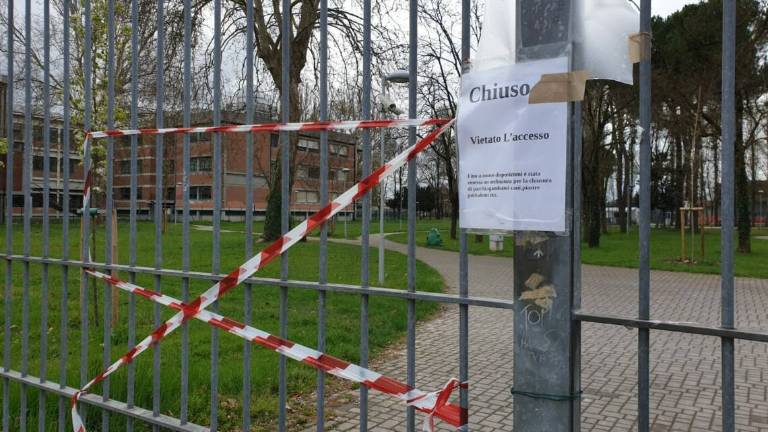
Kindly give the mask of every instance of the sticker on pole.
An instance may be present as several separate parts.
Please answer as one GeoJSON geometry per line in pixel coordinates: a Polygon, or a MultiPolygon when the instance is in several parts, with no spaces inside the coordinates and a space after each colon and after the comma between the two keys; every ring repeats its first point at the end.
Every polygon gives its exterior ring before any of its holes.
{"type": "Polygon", "coordinates": [[[557,74],[568,77],[568,62],[566,58],[553,59],[515,64],[493,69],[468,73],[462,79],[458,125],[460,217],[461,228],[473,230],[508,231],[545,231],[562,232],[566,230],[566,213],[567,105],[564,101],[575,100],[569,89],[574,84],[565,79],[560,87],[551,81],[542,80],[542,76],[557,74]],[[544,103],[534,103],[533,97],[547,101],[544,103]]]}

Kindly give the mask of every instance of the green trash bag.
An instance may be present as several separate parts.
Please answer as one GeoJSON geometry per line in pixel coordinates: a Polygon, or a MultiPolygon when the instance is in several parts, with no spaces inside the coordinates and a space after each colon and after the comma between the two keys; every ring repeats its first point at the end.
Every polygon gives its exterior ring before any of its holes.
{"type": "Polygon", "coordinates": [[[427,237],[427,245],[433,247],[437,246],[441,246],[443,245],[443,241],[440,234],[439,230],[437,228],[433,228],[428,232],[427,237]]]}

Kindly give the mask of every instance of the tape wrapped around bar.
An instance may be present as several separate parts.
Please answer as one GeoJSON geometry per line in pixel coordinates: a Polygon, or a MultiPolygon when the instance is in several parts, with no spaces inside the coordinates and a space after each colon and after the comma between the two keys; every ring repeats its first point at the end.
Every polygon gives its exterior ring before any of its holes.
{"type": "Polygon", "coordinates": [[[532,89],[528,99],[529,104],[558,103],[582,101],[584,97],[586,86],[586,82],[590,76],[589,71],[583,70],[566,73],[548,74],[542,75],[540,80],[532,89]]]}
{"type": "Polygon", "coordinates": [[[651,44],[652,38],[650,33],[646,32],[642,32],[638,33],[635,33],[629,36],[628,41],[630,61],[634,64],[650,59],[651,55],[651,44]]]}

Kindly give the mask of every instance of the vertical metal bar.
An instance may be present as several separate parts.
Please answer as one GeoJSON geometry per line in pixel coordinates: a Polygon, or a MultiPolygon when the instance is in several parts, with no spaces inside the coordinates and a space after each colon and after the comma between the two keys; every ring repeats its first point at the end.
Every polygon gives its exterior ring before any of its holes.
{"type": "MultiPolygon", "coordinates": [[[[284,124],[290,121],[290,99],[291,78],[289,70],[291,63],[292,19],[291,0],[282,0],[281,35],[281,79],[282,83],[281,94],[281,120],[284,124]]],[[[283,235],[290,229],[290,186],[289,182],[290,170],[290,135],[286,132],[281,132],[280,136],[282,145],[281,154],[281,231],[283,235]]],[[[279,363],[279,423],[278,428],[279,432],[285,432],[287,416],[286,410],[287,388],[286,360],[285,356],[280,356],[279,363]]],[[[287,287],[281,285],[280,289],[279,324],[280,337],[287,338],[288,334],[288,294],[287,287]]],[[[281,280],[288,280],[288,251],[281,254],[280,267],[280,274],[281,280]]]]}
{"type": "MultiPolygon", "coordinates": [[[[366,120],[371,118],[371,6],[371,0],[363,0],[363,60],[362,119],[366,120]]],[[[364,289],[369,287],[369,239],[371,212],[371,195],[368,193],[363,196],[362,204],[361,237],[361,287],[364,289]]],[[[369,308],[369,297],[366,293],[361,296],[360,319],[360,364],[363,368],[368,366],[369,336],[369,324],[368,320],[369,308]]],[[[369,130],[364,130],[362,137],[362,179],[371,173],[371,138],[369,130]]],[[[360,414],[359,427],[361,432],[367,431],[368,425],[368,387],[360,386],[360,414]]]]}
{"type": "MultiPolygon", "coordinates": [[[[469,306],[463,303],[459,308],[459,378],[461,382],[468,382],[469,378],[469,306]]],[[[469,68],[471,52],[471,0],[462,0],[461,43],[462,67],[462,73],[466,72],[469,68]]],[[[469,296],[469,285],[468,281],[469,271],[467,233],[463,230],[459,231],[459,295],[465,298],[469,296]]],[[[462,424],[467,425],[467,432],[469,429],[468,413],[469,407],[469,391],[467,386],[463,386],[460,390],[460,405],[462,409],[462,424]]]]}
{"type": "MultiPolygon", "coordinates": [[[[7,6],[7,66],[8,77],[6,93],[6,130],[8,150],[6,156],[6,190],[5,195],[6,213],[5,218],[6,230],[5,234],[6,254],[13,254],[13,201],[14,179],[13,175],[14,159],[13,113],[14,89],[14,13],[13,2],[8,1],[7,6]]],[[[13,283],[12,274],[13,268],[11,260],[6,260],[5,267],[4,302],[4,317],[3,367],[6,372],[10,370],[11,362],[12,287],[13,283]]],[[[8,378],[3,378],[2,424],[3,432],[10,432],[10,382],[8,378]]]]}
{"type": "MultiPolygon", "coordinates": [[[[246,134],[246,180],[245,221],[246,227],[245,244],[245,251],[246,259],[250,259],[253,254],[253,225],[254,191],[253,183],[254,171],[254,134],[246,134]]],[[[246,123],[254,124],[254,77],[253,73],[254,63],[254,27],[253,0],[246,0],[246,123]]],[[[251,353],[252,347],[250,341],[244,341],[243,370],[243,431],[250,431],[251,371],[251,353]]],[[[245,284],[245,291],[244,320],[247,325],[251,324],[252,308],[252,284],[245,284]]]]}
{"type": "MultiPolygon", "coordinates": [[[[31,0],[25,0],[25,54],[24,58],[25,72],[24,84],[25,102],[24,114],[25,118],[23,166],[23,187],[24,204],[23,227],[23,255],[29,258],[31,246],[31,228],[32,206],[31,188],[32,170],[32,150],[33,144],[32,127],[31,54],[32,22],[31,0]]],[[[29,312],[30,302],[29,298],[30,282],[30,263],[26,260],[23,264],[22,321],[21,362],[21,371],[22,378],[28,374],[29,343],[29,312]]],[[[22,383],[20,402],[20,430],[27,431],[27,386],[22,383]]]]}
{"type": "MultiPolygon", "coordinates": [[[[190,271],[190,220],[189,183],[191,147],[189,134],[183,134],[183,204],[182,227],[182,270],[186,272],[190,271]]],[[[191,123],[191,43],[192,19],[191,0],[184,0],[184,22],[183,107],[183,127],[189,127],[191,123]]],[[[189,328],[188,323],[184,323],[181,330],[182,335],[181,370],[180,419],[180,424],[186,424],[188,420],[189,382],[189,328]]],[[[189,278],[185,277],[182,281],[182,299],[185,303],[189,301],[189,278]]]]}
{"type": "MultiPolygon", "coordinates": [[[[650,125],[651,119],[651,62],[649,58],[640,62],[640,126],[643,130],[640,145],[640,193],[639,248],[640,259],[639,270],[639,319],[646,320],[650,319],[650,239],[651,193],[650,189],[651,159],[650,125]]],[[[648,329],[638,329],[638,432],[648,432],[650,427],[650,333],[648,329]]],[[[640,31],[650,33],[651,29],[651,0],[641,0],[640,31]]]]}
{"type": "MultiPolygon", "coordinates": [[[[114,43],[115,35],[115,0],[108,0],[107,23],[107,41],[108,45],[107,64],[107,129],[113,129],[115,125],[115,71],[114,67],[115,47],[114,43]]],[[[114,142],[113,138],[107,138],[106,171],[107,175],[105,191],[106,195],[105,238],[105,264],[112,264],[113,259],[112,254],[114,240],[112,236],[113,214],[114,203],[113,198],[113,188],[114,174],[113,170],[114,150],[114,142]]],[[[102,366],[105,370],[111,364],[112,306],[113,287],[108,284],[104,284],[103,309],[104,318],[103,325],[103,345],[102,366]]],[[[108,401],[110,396],[110,380],[108,376],[102,383],[102,401],[108,401]]],[[[109,410],[102,410],[102,431],[109,431],[109,423],[110,419],[109,410]]]]}
{"type": "MultiPolygon", "coordinates": [[[[14,179],[14,138],[13,134],[14,90],[14,53],[15,49],[14,2],[8,1],[7,6],[7,61],[6,65],[8,76],[6,92],[6,130],[8,150],[6,156],[6,182],[5,203],[6,207],[5,224],[5,238],[6,254],[13,255],[13,201],[14,179]]],[[[4,318],[3,365],[4,371],[9,372],[11,365],[11,338],[12,309],[13,265],[11,260],[6,260],[5,265],[4,304],[4,318]]],[[[4,432],[10,432],[10,382],[8,378],[3,378],[2,426],[4,432]]]]}
{"type": "MultiPolygon", "coordinates": [[[[160,269],[163,261],[162,250],[162,239],[165,225],[164,192],[164,168],[165,156],[163,135],[157,135],[155,153],[155,178],[154,233],[155,237],[154,258],[155,268],[160,269]]],[[[156,58],[156,101],[155,113],[156,127],[161,129],[164,125],[164,59],[165,39],[164,16],[164,0],[156,0],[156,27],[157,35],[156,58]]],[[[161,407],[160,387],[161,383],[160,370],[161,352],[159,343],[154,345],[153,351],[152,410],[154,416],[159,416],[161,407]]],[[[154,323],[155,328],[160,325],[162,319],[159,305],[155,304],[153,309],[154,323]]],[[[160,275],[155,275],[154,280],[155,291],[162,292],[162,279],[160,275]]],[[[153,425],[153,431],[159,432],[159,426],[153,425]]]]}
{"type": "MultiPolygon", "coordinates": [[[[408,227],[407,288],[409,292],[415,292],[416,288],[415,284],[416,262],[416,208],[417,168],[415,160],[409,160],[408,165],[408,227]]],[[[409,118],[417,118],[417,108],[418,28],[418,0],[409,0],[409,118]]],[[[416,372],[416,354],[415,350],[416,338],[416,305],[415,300],[409,299],[407,306],[407,384],[415,388],[416,372]]],[[[407,411],[407,432],[415,432],[415,408],[408,406],[407,411]]],[[[416,144],[416,128],[409,128],[408,142],[411,147],[416,144]]]]}
{"type": "MultiPolygon", "coordinates": [[[[328,121],[328,0],[320,0],[320,116],[320,121],[328,121]]],[[[320,201],[324,204],[329,201],[328,180],[328,133],[324,130],[320,135],[320,201]]],[[[326,292],[321,289],[318,293],[318,351],[325,352],[326,347],[326,292]]],[[[324,393],[325,373],[318,369],[317,376],[316,431],[321,432],[325,431],[324,416],[324,393]]],[[[328,225],[322,224],[320,239],[319,275],[318,282],[324,285],[327,281],[328,225]]]]}
{"type": "MultiPolygon", "coordinates": [[[[83,62],[84,88],[84,117],[83,126],[85,131],[91,131],[92,111],[92,57],[91,53],[92,43],[92,31],[91,0],[84,0],[83,14],[84,24],[83,62]]],[[[80,272],[81,284],[81,293],[80,318],[81,322],[80,337],[80,388],[89,381],[88,360],[89,329],[88,308],[89,278],[82,268],[80,272]]],[[[90,258],[88,234],[90,230],[90,217],[88,209],[83,208],[82,217],[81,255],[84,262],[89,262],[90,258]]],[[[83,161],[83,172],[87,176],[89,172],[91,163],[91,156],[89,152],[84,152],[83,161]]],[[[85,418],[86,409],[81,403],[80,408],[81,417],[85,418]]]]}
{"type": "MultiPolygon", "coordinates": [[[[63,19],[63,102],[63,127],[61,136],[63,161],[62,166],[63,177],[62,228],[62,260],[69,260],[70,182],[70,101],[70,86],[69,82],[70,72],[70,22],[68,18],[70,14],[70,6],[68,1],[63,3],[63,16],[68,19],[63,19]]],[[[61,388],[67,387],[68,349],[68,285],[69,265],[62,265],[62,290],[60,308],[60,333],[59,364],[60,370],[59,383],[61,388]]],[[[66,397],[60,397],[58,409],[58,432],[64,432],[66,427],[67,401],[66,397]]]]}
{"type": "MultiPolygon", "coordinates": [[[[135,267],[137,263],[137,211],[138,175],[138,137],[134,135],[130,139],[130,199],[129,222],[129,265],[135,267]]],[[[131,0],[131,28],[134,29],[131,33],[131,90],[130,122],[131,128],[138,128],[138,51],[139,47],[138,32],[138,8],[138,0],[131,0]]],[[[132,349],[135,345],[136,335],[136,299],[134,294],[129,294],[128,329],[128,348],[132,349]]],[[[135,365],[132,361],[127,368],[127,387],[126,402],[129,408],[133,407],[135,392],[135,365]]],[[[134,427],[134,419],[129,416],[126,420],[126,431],[132,432],[134,427]]],[[[131,282],[136,283],[136,272],[130,272],[129,277],[131,282]]]]}
{"type": "MultiPolygon", "coordinates": [[[[574,102],[572,112],[572,164],[574,168],[572,172],[573,185],[570,192],[573,210],[571,215],[572,233],[572,290],[571,309],[572,313],[581,309],[582,295],[581,213],[582,209],[581,197],[582,185],[582,143],[583,139],[582,102],[574,102]]],[[[572,376],[571,395],[581,394],[581,322],[572,319],[571,344],[571,364],[572,376]]],[[[580,398],[574,398],[573,403],[571,426],[573,431],[578,432],[581,428],[581,403],[580,398]]]]}
{"type": "MultiPolygon", "coordinates": [[[[50,157],[51,153],[50,144],[50,11],[49,2],[44,2],[43,9],[43,41],[44,45],[43,62],[43,114],[44,118],[43,133],[43,217],[42,236],[43,240],[42,254],[43,258],[48,258],[50,253],[49,241],[50,237],[49,215],[50,199],[50,157]]],[[[48,334],[48,291],[49,287],[48,272],[48,264],[43,263],[42,267],[40,301],[40,370],[39,377],[41,382],[45,382],[47,378],[48,334]]],[[[40,391],[38,397],[38,431],[43,432],[46,426],[46,392],[40,391]]]]}
{"type": "MultiPolygon", "coordinates": [[[[215,132],[213,136],[214,148],[213,162],[214,166],[213,203],[214,203],[213,216],[212,272],[217,275],[220,270],[220,234],[222,203],[222,136],[215,132]]],[[[213,119],[214,126],[220,125],[221,87],[221,0],[215,0],[214,5],[214,64],[213,87],[214,94],[213,119]]],[[[210,378],[211,394],[211,417],[210,426],[212,431],[218,430],[218,352],[219,348],[218,329],[214,328],[210,331],[212,336],[211,345],[211,374],[210,378]]],[[[218,301],[211,306],[212,311],[217,312],[219,307],[218,301]]]]}
{"type": "MultiPolygon", "coordinates": [[[[723,1],[723,43],[722,76],[722,188],[721,271],[721,325],[725,328],[733,328],[735,324],[734,309],[734,253],[733,248],[734,204],[735,148],[736,114],[735,99],[736,1],[723,1]]],[[[734,432],[735,425],[734,338],[722,338],[722,401],[723,418],[722,431],[727,432],[734,432]]]]}

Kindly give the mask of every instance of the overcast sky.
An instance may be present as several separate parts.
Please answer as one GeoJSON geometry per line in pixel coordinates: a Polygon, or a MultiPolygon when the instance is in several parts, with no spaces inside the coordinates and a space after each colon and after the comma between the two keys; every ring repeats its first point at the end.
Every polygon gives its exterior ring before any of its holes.
{"type": "Polygon", "coordinates": [[[652,10],[654,15],[659,15],[665,17],[674,12],[681,9],[684,5],[689,4],[699,3],[699,0],[653,0],[652,3],[652,10]]]}

